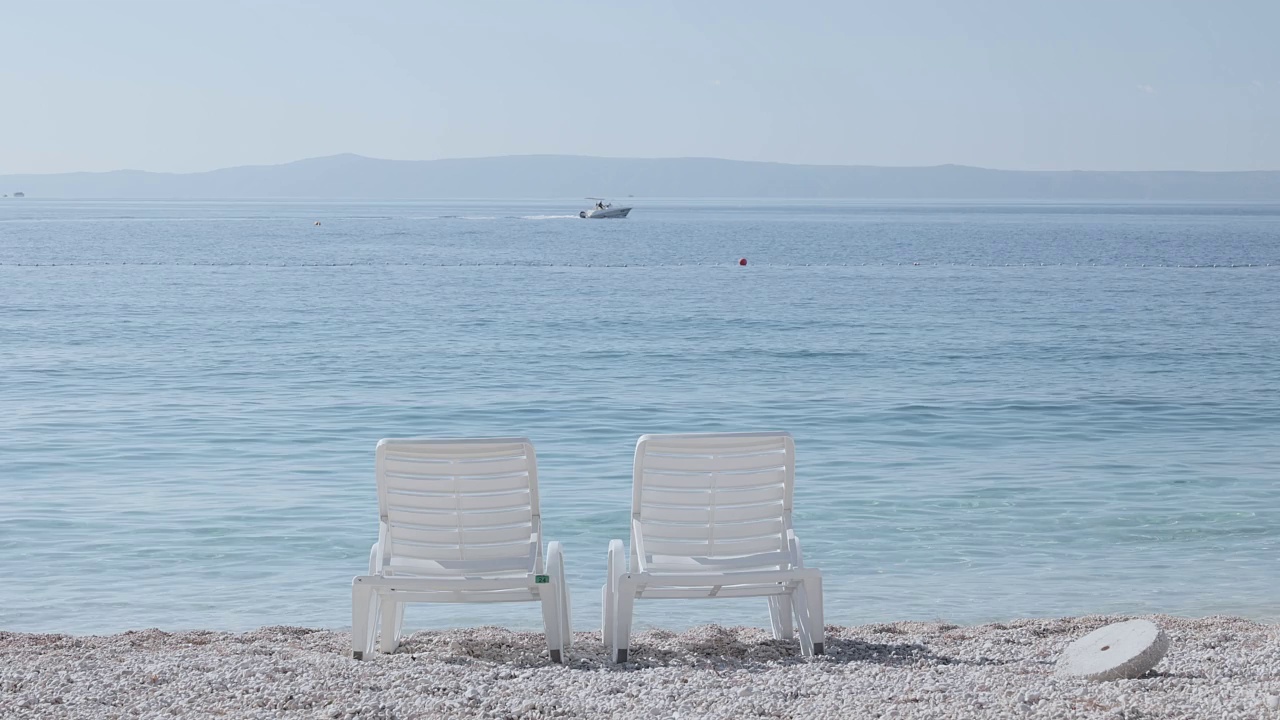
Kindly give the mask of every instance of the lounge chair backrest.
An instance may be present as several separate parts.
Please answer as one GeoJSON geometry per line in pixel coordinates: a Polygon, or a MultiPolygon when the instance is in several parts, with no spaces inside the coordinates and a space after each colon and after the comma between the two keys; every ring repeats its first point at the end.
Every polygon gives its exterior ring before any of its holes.
{"type": "Polygon", "coordinates": [[[645,435],[638,440],[634,463],[632,563],[672,570],[744,569],[789,566],[788,536],[791,526],[795,450],[791,435],[783,432],[667,435],[645,435]]]}
{"type": "Polygon", "coordinates": [[[540,564],[540,521],[535,452],[528,438],[466,439],[383,439],[376,447],[376,472],[384,554],[380,564],[385,573],[429,576],[531,572],[540,564]]]}

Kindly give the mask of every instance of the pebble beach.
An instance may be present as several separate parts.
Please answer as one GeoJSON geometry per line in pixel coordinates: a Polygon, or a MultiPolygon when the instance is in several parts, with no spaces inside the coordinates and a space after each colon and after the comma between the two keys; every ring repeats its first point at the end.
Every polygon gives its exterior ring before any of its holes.
{"type": "Polygon", "coordinates": [[[1109,718],[1280,718],[1280,626],[1227,617],[1192,619],[1146,615],[1167,633],[1171,649],[1155,669],[1138,679],[1094,682],[1056,677],[1055,662],[1067,644],[1093,630],[1129,617],[1111,616],[1024,620],[975,626],[909,622],[848,627],[828,626],[826,656],[806,660],[794,641],[776,641],[762,628],[702,626],[679,633],[652,629],[635,635],[632,663],[612,665],[594,633],[577,632],[566,665],[550,664],[541,634],[490,627],[412,633],[396,653],[362,661],[350,659],[348,632],[269,626],[248,633],[137,631],[105,637],[0,632],[0,717],[11,718],[657,718],[1109,718]]]}

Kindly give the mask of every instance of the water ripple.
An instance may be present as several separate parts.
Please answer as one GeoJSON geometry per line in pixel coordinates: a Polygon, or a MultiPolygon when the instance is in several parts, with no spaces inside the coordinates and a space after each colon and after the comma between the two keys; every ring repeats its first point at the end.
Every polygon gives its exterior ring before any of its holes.
{"type": "MultiPolygon", "coordinates": [[[[825,569],[828,621],[850,623],[939,617],[962,622],[1092,612],[1230,613],[1280,619],[1280,432],[1280,293],[1270,271],[1228,272],[1140,268],[1141,264],[1277,264],[1275,207],[1031,206],[658,205],[623,223],[527,222],[564,211],[553,204],[27,203],[0,220],[0,576],[40,580],[0,585],[0,629],[96,632],[148,626],[242,628],[266,624],[346,625],[350,576],[361,571],[376,530],[372,447],[385,436],[525,434],[538,445],[546,534],[566,543],[578,626],[594,626],[607,539],[626,536],[632,449],[639,433],[777,428],[794,432],[800,456],[795,519],[813,564],[825,569]]],[[[762,602],[640,607],[638,621],[675,626],[729,617],[765,622],[762,602]]],[[[496,622],[532,628],[537,610],[448,607],[411,610],[414,625],[496,622]]]]}

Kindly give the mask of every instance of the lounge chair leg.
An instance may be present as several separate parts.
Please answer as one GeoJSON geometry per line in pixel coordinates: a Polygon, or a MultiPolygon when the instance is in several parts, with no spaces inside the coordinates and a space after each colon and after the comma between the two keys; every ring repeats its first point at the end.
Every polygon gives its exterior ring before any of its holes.
{"type": "Polygon", "coordinates": [[[613,648],[615,662],[621,663],[627,662],[632,624],[635,599],[635,587],[630,581],[629,576],[624,576],[619,580],[614,599],[615,606],[613,628],[614,643],[613,648]]]}
{"type": "Polygon", "coordinates": [[[406,603],[392,601],[388,601],[385,606],[381,624],[379,648],[380,652],[389,654],[395,652],[398,647],[401,633],[404,612],[406,603]]]}
{"type": "Polygon", "coordinates": [[[355,578],[352,585],[352,657],[358,660],[362,660],[372,652],[371,635],[377,623],[377,597],[372,587],[360,582],[360,578],[355,578]]]}
{"type": "Polygon", "coordinates": [[[781,640],[789,640],[794,638],[794,633],[791,602],[790,595],[775,595],[768,598],[772,630],[774,639],[781,640]]]}
{"type": "Polygon", "coordinates": [[[809,603],[805,583],[800,582],[793,591],[791,601],[800,643],[801,656],[809,656],[813,654],[812,637],[812,625],[809,614],[809,603]]]}
{"type": "Polygon", "coordinates": [[[820,575],[816,575],[805,582],[809,606],[808,613],[811,625],[809,634],[813,655],[824,655],[824,642],[825,636],[823,602],[822,579],[820,575]]]}
{"type": "Polygon", "coordinates": [[[563,548],[562,544],[556,540],[548,544],[547,559],[547,571],[553,584],[556,588],[557,595],[558,623],[561,655],[568,650],[572,642],[571,597],[566,575],[563,548]]]}
{"type": "Polygon", "coordinates": [[[602,589],[602,619],[601,636],[602,642],[606,649],[611,651],[615,648],[616,614],[619,578],[625,570],[625,552],[622,541],[615,539],[610,541],[608,548],[606,574],[606,581],[602,589]]]}
{"type": "Polygon", "coordinates": [[[559,607],[558,589],[553,584],[549,583],[540,586],[540,593],[545,635],[550,657],[553,662],[559,662],[563,647],[560,635],[560,625],[562,620],[559,607]]]}
{"type": "Polygon", "coordinates": [[[613,640],[613,620],[614,602],[609,590],[609,586],[607,584],[602,587],[602,601],[601,641],[607,650],[612,648],[613,640]]]}
{"type": "Polygon", "coordinates": [[[823,654],[824,636],[824,622],[822,600],[822,583],[821,576],[814,572],[799,583],[794,591],[792,600],[800,631],[801,651],[803,655],[808,656],[823,654]]]}
{"type": "Polygon", "coordinates": [[[560,584],[561,637],[564,650],[568,651],[572,645],[572,624],[571,601],[571,592],[562,574],[562,580],[560,584]]]}
{"type": "Polygon", "coordinates": [[[565,591],[564,585],[565,581],[562,545],[558,542],[552,542],[547,545],[546,562],[546,573],[548,582],[535,585],[541,599],[545,635],[551,661],[557,663],[562,662],[565,648],[564,629],[566,622],[562,602],[565,591]]]}

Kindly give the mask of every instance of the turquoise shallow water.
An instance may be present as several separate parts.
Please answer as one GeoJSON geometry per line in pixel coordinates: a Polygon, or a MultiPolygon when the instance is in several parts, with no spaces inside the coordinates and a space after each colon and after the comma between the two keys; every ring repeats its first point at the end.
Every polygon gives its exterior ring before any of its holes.
{"type": "MultiPolygon", "coordinates": [[[[138,627],[240,629],[266,624],[349,625],[349,577],[361,571],[377,528],[372,449],[381,436],[525,434],[538,448],[546,534],[566,544],[578,629],[596,627],[606,541],[626,535],[633,442],[643,432],[786,429],[797,437],[797,526],[812,564],[824,568],[829,623],[941,618],[961,622],[1097,612],[1225,613],[1280,618],[1280,206],[896,204],[645,200],[626,222],[580,222],[575,202],[331,203],[26,202],[0,202],[0,629],[105,633],[138,627]]],[[[641,603],[637,622],[675,627],[706,621],[767,623],[763,602],[641,603]]],[[[417,627],[492,623],[536,627],[535,606],[413,608],[408,621],[417,627]]]]}

